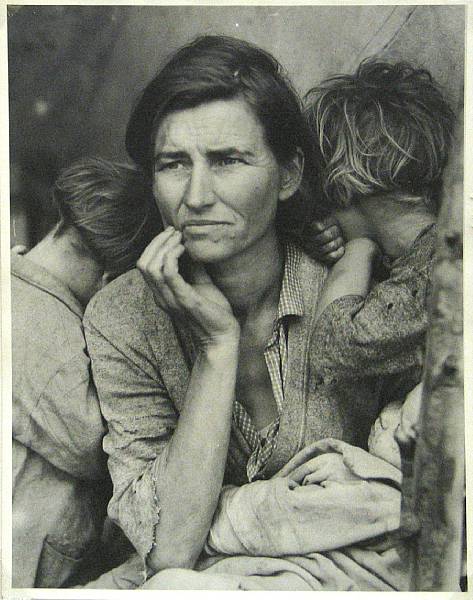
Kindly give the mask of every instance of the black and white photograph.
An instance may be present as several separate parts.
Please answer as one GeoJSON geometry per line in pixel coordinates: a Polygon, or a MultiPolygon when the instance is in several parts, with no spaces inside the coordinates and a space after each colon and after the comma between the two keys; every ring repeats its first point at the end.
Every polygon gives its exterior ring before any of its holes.
{"type": "Polygon", "coordinates": [[[5,6],[5,140],[2,218],[2,598],[113,598],[116,591],[195,591],[468,592],[465,424],[463,274],[465,129],[467,4],[190,4],[13,4],[5,6]]]}

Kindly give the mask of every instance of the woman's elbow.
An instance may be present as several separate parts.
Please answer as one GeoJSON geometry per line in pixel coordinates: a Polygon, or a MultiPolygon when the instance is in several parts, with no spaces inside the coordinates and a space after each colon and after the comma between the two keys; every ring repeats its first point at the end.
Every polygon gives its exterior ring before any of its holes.
{"type": "Polygon", "coordinates": [[[177,568],[192,569],[195,565],[202,549],[191,548],[180,544],[164,544],[160,543],[151,550],[146,561],[149,568],[155,573],[159,572],[165,569],[172,568],[177,568]]]}

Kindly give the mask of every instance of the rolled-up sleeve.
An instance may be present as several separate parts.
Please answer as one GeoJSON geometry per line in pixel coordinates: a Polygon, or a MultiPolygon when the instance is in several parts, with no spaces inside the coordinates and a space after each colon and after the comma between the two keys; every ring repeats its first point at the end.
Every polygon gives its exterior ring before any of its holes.
{"type": "Polygon", "coordinates": [[[336,363],[337,377],[349,376],[355,368],[366,376],[380,376],[400,373],[421,364],[421,353],[428,324],[428,302],[434,247],[435,232],[431,231],[418,241],[410,252],[393,263],[388,279],[374,285],[366,298],[359,296],[345,296],[334,301],[321,314],[315,327],[314,342],[320,351],[320,366],[329,368],[336,363]]]}
{"type": "Polygon", "coordinates": [[[101,408],[108,425],[108,432],[104,439],[104,448],[109,456],[108,464],[113,483],[113,496],[109,505],[109,515],[122,529],[142,557],[146,558],[155,543],[155,529],[159,519],[159,486],[160,472],[166,460],[166,448],[174,430],[177,419],[177,413],[155,366],[151,366],[143,351],[143,347],[126,338],[126,328],[118,343],[114,338],[113,344],[93,323],[93,319],[85,317],[84,324],[88,346],[92,361],[92,369],[98,392],[101,408]]]}

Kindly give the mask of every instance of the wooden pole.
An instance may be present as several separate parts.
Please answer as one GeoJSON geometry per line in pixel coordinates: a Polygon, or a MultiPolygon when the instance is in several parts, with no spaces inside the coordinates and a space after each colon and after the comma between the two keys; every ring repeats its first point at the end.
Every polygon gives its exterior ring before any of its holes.
{"type": "Polygon", "coordinates": [[[412,477],[406,471],[406,496],[404,500],[402,526],[413,535],[409,544],[411,567],[411,591],[458,591],[461,573],[462,549],[464,537],[465,466],[464,453],[463,344],[462,245],[463,239],[463,123],[460,122],[452,156],[445,175],[442,206],[438,224],[438,245],[433,277],[433,289],[430,327],[427,344],[419,438],[416,443],[412,477]]]}

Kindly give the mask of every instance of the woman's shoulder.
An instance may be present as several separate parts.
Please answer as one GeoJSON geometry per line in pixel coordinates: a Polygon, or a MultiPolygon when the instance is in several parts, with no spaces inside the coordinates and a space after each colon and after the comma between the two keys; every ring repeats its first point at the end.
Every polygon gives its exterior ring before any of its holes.
{"type": "Polygon", "coordinates": [[[328,267],[314,258],[308,255],[304,250],[297,249],[300,257],[298,267],[298,280],[301,287],[304,303],[313,307],[323,287],[326,278],[328,274],[328,267]]]}
{"type": "Polygon", "coordinates": [[[156,306],[151,292],[139,270],[135,268],[123,274],[108,284],[93,297],[87,306],[84,317],[84,324],[98,330],[122,328],[132,323],[134,327],[141,329],[151,322],[156,323],[156,320],[169,321],[169,317],[156,306]]]}

